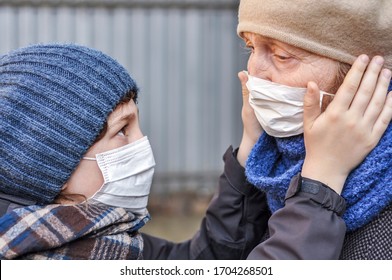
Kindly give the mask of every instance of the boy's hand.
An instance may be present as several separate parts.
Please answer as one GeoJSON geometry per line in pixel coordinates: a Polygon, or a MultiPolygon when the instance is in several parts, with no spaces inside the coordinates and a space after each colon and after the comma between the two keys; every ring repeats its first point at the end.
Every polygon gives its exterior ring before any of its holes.
{"type": "Polygon", "coordinates": [[[302,171],[302,176],[320,181],[334,189],[337,193],[341,193],[345,181],[350,172],[361,163],[364,159],[377,144],[391,121],[392,115],[392,96],[391,92],[387,95],[388,86],[391,79],[391,71],[387,69],[382,69],[384,59],[379,56],[374,57],[369,64],[369,58],[365,55],[360,55],[354,63],[332,101],[322,114],[319,105],[319,88],[314,82],[309,82],[304,101],[304,135],[306,151],[306,156],[302,171]]]}

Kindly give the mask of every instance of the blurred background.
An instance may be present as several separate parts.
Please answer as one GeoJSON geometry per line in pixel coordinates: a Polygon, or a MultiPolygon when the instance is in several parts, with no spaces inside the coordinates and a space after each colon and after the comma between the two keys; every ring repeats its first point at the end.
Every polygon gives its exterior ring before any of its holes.
{"type": "Polygon", "coordinates": [[[148,136],[153,147],[156,163],[156,171],[149,203],[152,220],[142,231],[174,241],[181,241],[191,237],[196,231],[210,199],[217,186],[219,176],[223,169],[222,155],[229,145],[238,146],[242,133],[242,125],[240,115],[242,101],[237,72],[246,68],[247,53],[236,33],[238,0],[12,0],[0,0],[0,55],[13,49],[33,43],[64,42],[73,42],[98,49],[112,56],[125,66],[140,87],[139,107],[142,132],[148,136]]]}

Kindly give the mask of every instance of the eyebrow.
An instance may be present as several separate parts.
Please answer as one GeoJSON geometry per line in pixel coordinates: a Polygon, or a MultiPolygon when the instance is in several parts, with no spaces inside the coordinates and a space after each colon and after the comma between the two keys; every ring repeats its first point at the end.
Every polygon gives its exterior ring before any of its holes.
{"type": "Polygon", "coordinates": [[[124,109],[120,109],[118,114],[115,115],[114,118],[112,118],[108,119],[108,121],[107,126],[109,130],[110,128],[120,126],[120,124],[126,122],[135,115],[139,118],[139,108],[136,106],[137,111],[126,111],[126,113],[124,113],[124,109]]]}
{"type": "Polygon", "coordinates": [[[126,114],[121,115],[121,117],[117,118],[115,118],[111,120],[108,121],[108,126],[111,127],[116,124],[119,123],[126,121],[127,121],[132,114],[133,113],[126,114]]]}
{"type": "MultiPolygon", "coordinates": [[[[295,46],[289,44],[284,42],[279,41],[279,40],[263,36],[262,36],[255,40],[264,43],[269,44],[273,47],[277,48],[282,49],[289,54],[296,58],[305,57],[309,56],[311,54],[310,52],[295,46]]],[[[251,42],[249,38],[246,37],[246,41],[244,42],[251,42]]]]}
{"type": "Polygon", "coordinates": [[[122,123],[128,120],[134,113],[135,112],[128,112],[128,111],[124,113],[124,110],[122,109],[121,108],[117,114],[108,119],[107,125],[109,129],[116,125],[120,123],[122,123]]]}

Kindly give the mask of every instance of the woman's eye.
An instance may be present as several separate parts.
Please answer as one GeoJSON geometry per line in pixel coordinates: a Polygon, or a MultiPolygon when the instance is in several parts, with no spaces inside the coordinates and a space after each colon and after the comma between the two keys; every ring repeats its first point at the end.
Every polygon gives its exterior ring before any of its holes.
{"type": "Polygon", "coordinates": [[[245,47],[249,52],[253,52],[254,51],[254,47],[251,45],[247,45],[249,44],[245,45],[245,47]]]}
{"type": "Polygon", "coordinates": [[[274,56],[276,60],[280,61],[281,62],[285,62],[291,59],[291,57],[282,55],[279,55],[275,54],[274,56]]]}

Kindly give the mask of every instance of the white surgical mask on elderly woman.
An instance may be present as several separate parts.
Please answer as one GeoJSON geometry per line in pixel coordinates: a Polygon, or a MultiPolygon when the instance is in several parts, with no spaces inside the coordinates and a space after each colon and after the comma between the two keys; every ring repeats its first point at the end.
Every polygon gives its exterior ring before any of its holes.
{"type": "MultiPolygon", "coordinates": [[[[304,96],[307,90],[306,88],[297,88],[283,85],[249,75],[246,85],[249,91],[249,102],[255,112],[255,114],[260,124],[266,133],[274,137],[287,137],[297,135],[303,133],[303,116],[304,96]]],[[[332,96],[334,95],[321,91],[320,92],[320,106],[321,108],[322,100],[324,95],[332,96]]]]}
{"type": "Polygon", "coordinates": [[[96,161],[103,175],[104,181],[102,186],[88,201],[92,203],[102,203],[109,206],[125,208],[127,211],[137,215],[143,215],[147,214],[147,205],[154,172],[155,162],[151,146],[146,135],[144,137],[134,142],[118,148],[97,154],[95,158],[85,157],[83,159],[96,161]]]}

